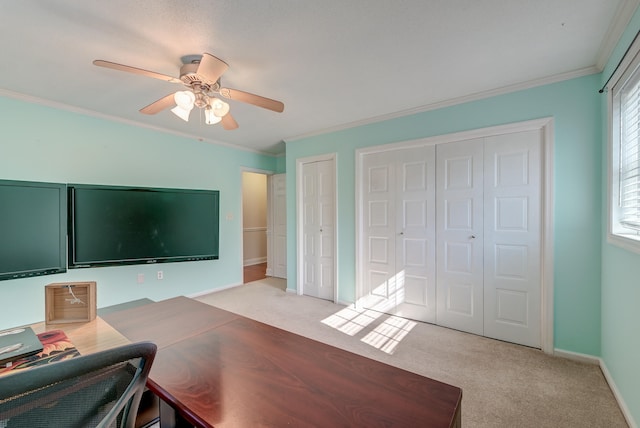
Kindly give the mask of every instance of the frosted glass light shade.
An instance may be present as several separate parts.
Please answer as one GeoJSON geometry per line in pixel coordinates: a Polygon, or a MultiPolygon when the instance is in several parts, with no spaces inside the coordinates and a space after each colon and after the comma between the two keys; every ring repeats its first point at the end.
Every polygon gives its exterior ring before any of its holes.
{"type": "Polygon", "coordinates": [[[205,123],[209,125],[215,124],[221,121],[221,117],[219,117],[214,114],[214,110],[209,106],[208,105],[205,109],[205,123]]]}
{"type": "Polygon", "coordinates": [[[195,94],[190,91],[179,91],[174,94],[174,100],[178,106],[184,109],[189,111],[193,108],[195,100],[195,94]]]}
{"type": "Polygon", "coordinates": [[[175,115],[187,122],[188,122],[191,109],[185,109],[179,106],[177,106],[170,110],[175,114],[175,115]]]}
{"type": "Polygon", "coordinates": [[[212,108],[213,112],[214,115],[220,118],[224,116],[229,112],[230,108],[229,104],[221,100],[216,98],[212,98],[210,104],[212,108]]]}
{"type": "Polygon", "coordinates": [[[190,112],[194,108],[195,97],[194,93],[190,91],[179,91],[174,94],[174,100],[177,105],[171,111],[176,115],[188,123],[190,112]]]}

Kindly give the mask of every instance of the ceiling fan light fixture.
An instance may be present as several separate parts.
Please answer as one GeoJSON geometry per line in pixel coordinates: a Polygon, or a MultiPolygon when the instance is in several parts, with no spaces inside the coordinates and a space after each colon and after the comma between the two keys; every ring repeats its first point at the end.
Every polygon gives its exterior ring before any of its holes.
{"type": "Polygon", "coordinates": [[[215,113],[214,109],[209,105],[204,109],[205,119],[205,123],[208,125],[212,125],[217,123],[221,121],[221,117],[217,116],[215,113]]]}
{"type": "Polygon", "coordinates": [[[176,102],[176,106],[171,110],[175,115],[187,122],[188,122],[190,113],[194,106],[195,96],[192,92],[188,91],[179,91],[174,94],[174,101],[176,102]]]}
{"type": "Polygon", "coordinates": [[[193,109],[196,97],[194,93],[190,91],[177,91],[174,95],[174,100],[177,105],[183,109],[189,111],[193,109]]]}
{"type": "Polygon", "coordinates": [[[213,114],[219,118],[221,118],[227,114],[229,112],[230,108],[229,104],[217,98],[212,98],[210,104],[213,114]]]}
{"type": "Polygon", "coordinates": [[[185,121],[188,122],[191,109],[188,110],[183,108],[179,106],[177,106],[170,110],[173,113],[180,118],[185,121]]]}
{"type": "Polygon", "coordinates": [[[194,107],[205,110],[205,120],[207,124],[214,124],[220,122],[225,130],[237,129],[238,125],[231,113],[229,104],[212,96],[216,94],[223,98],[249,104],[276,112],[282,113],[285,107],[282,102],[240,90],[222,87],[220,81],[221,76],[228,68],[228,64],[216,57],[206,52],[201,55],[195,56],[180,68],[179,78],[139,68],[104,60],[94,60],[93,65],[148,77],[186,86],[187,90],[170,93],[139,110],[142,114],[153,115],[170,108],[175,115],[188,123],[190,114],[194,107]]]}

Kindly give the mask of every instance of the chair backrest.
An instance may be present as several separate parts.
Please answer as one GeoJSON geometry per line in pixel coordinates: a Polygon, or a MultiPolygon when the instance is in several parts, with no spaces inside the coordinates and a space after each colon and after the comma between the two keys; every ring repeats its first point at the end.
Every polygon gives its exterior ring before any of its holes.
{"type": "Polygon", "coordinates": [[[157,349],[155,344],[148,342],[140,342],[37,367],[17,371],[0,378],[0,428],[26,427],[34,428],[39,427],[118,427],[133,428],[141,396],[157,349]]]}

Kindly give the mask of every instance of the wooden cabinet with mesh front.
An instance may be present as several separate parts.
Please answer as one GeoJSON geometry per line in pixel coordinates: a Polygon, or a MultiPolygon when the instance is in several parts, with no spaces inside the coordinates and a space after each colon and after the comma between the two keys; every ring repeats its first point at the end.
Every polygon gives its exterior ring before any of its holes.
{"type": "Polygon", "coordinates": [[[82,322],[87,322],[95,319],[97,306],[96,295],[96,281],[91,282],[77,282],[55,283],[49,284],[45,286],[45,323],[52,324],[82,322]]]}

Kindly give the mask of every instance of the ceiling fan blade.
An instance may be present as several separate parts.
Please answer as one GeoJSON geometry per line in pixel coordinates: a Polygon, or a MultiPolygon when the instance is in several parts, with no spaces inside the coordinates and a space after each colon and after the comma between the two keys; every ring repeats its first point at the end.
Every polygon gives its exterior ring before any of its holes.
{"type": "Polygon", "coordinates": [[[103,60],[94,60],[93,64],[97,66],[123,71],[144,76],[166,81],[173,83],[182,83],[182,81],[178,78],[138,68],[103,60]]]}
{"type": "Polygon", "coordinates": [[[221,122],[221,124],[225,130],[233,130],[238,128],[238,124],[237,123],[230,113],[227,113],[226,115],[222,117],[221,122]]]}
{"type": "Polygon", "coordinates": [[[222,75],[228,68],[228,66],[225,62],[214,56],[208,53],[204,53],[201,59],[196,72],[199,76],[204,77],[208,83],[212,85],[215,84],[222,75]]]}
{"type": "Polygon", "coordinates": [[[170,107],[175,104],[174,95],[176,94],[172,93],[164,97],[141,109],[140,110],[141,113],[152,115],[152,114],[156,114],[165,109],[170,107]]]}
{"type": "Polygon", "coordinates": [[[220,88],[219,93],[225,98],[239,101],[255,105],[267,109],[277,112],[283,112],[284,108],[284,104],[282,102],[235,89],[225,88],[220,88]]]}

